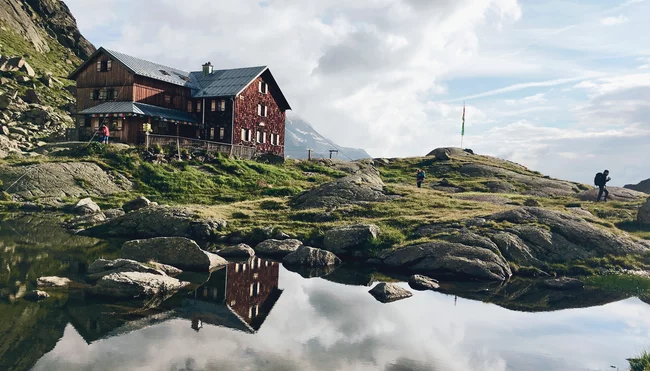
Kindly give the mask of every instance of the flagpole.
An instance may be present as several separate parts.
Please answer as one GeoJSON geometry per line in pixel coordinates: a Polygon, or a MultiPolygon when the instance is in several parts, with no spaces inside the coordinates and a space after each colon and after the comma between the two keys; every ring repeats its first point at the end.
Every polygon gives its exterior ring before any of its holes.
{"type": "Polygon", "coordinates": [[[465,124],[465,102],[463,102],[463,106],[462,121],[461,138],[461,149],[463,149],[464,130],[465,124]]]}

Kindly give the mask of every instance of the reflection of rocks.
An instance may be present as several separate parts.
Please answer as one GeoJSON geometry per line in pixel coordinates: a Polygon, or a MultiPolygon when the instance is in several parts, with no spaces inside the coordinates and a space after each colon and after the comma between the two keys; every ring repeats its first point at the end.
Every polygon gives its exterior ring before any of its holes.
{"type": "Polygon", "coordinates": [[[137,272],[121,272],[108,275],[101,278],[94,287],[90,289],[90,292],[95,295],[120,299],[128,299],[144,297],[163,297],[171,295],[187,285],[187,282],[183,282],[165,275],[137,272]]]}
{"type": "Polygon", "coordinates": [[[290,271],[298,274],[304,278],[328,277],[337,270],[336,266],[331,265],[329,266],[314,267],[295,265],[293,266],[289,265],[284,267],[290,271]]]}
{"type": "Polygon", "coordinates": [[[261,255],[266,255],[276,257],[283,257],[297,250],[301,246],[303,245],[301,241],[293,239],[278,240],[274,239],[269,239],[258,244],[255,248],[255,252],[261,255]]]}
{"type": "Polygon", "coordinates": [[[394,284],[390,283],[379,283],[372,289],[368,292],[379,301],[383,303],[387,303],[411,297],[412,293],[407,290],[400,287],[394,284]]]}
{"type": "Polygon", "coordinates": [[[354,226],[349,226],[331,229],[325,233],[324,240],[324,248],[337,254],[342,254],[349,253],[351,249],[361,247],[379,236],[380,230],[376,225],[352,225],[354,226]]]}
{"type": "Polygon", "coordinates": [[[37,287],[63,288],[68,287],[73,283],[70,279],[66,278],[52,276],[48,277],[41,277],[37,279],[37,287]]]}
{"type": "Polygon", "coordinates": [[[561,277],[563,278],[551,279],[542,281],[541,285],[546,288],[560,290],[579,290],[584,288],[584,283],[578,279],[566,277],[561,277]]]}
{"type": "Polygon", "coordinates": [[[320,267],[333,266],[341,263],[341,260],[334,254],[332,252],[316,248],[305,246],[301,246],[296,251],[285,256],[282,263],[288,266],[294,265],[293,266],[320,267]]]}
{"type": "Polygon", "coordinates": [[[343,265],[341,267],[334,269],[332,273],[322,276],[323,279],[336,283],[347,285],[360,286],[364,286],[368,287],[372,285],[373,281],[373,272],[361,267],[351,267],[343,265]]]}
{"type": "Polygon", "coordinates": [[[219,256],[202,250],[195,241],[181,237],[161,237],[143,240],[137,240],[126,242],[122,248],[122,257],[142,262],[156,261],[156,262],[173,266],[182,269],[192,271],[207,271],[227,264],[227,261],[219,256]]]}
{"type": "Polygon", "coordinates": [[[38,301],[43,300],[49,298],[49,294],[47,292],[38,290],[34,290],[25,294],[24,299],[31,301],[38,301]]]}
{"type": "Polygon", "coordinates": [[[408,283],[411,288],[422,291],[427,290],[435,290],[440,287],[438,281],[434,279],[421,275],[412,275],[409,279],[408,283]]]}

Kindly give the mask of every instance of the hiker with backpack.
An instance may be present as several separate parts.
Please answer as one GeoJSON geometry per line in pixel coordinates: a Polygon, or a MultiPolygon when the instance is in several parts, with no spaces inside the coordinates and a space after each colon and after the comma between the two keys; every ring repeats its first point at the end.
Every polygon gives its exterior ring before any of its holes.
{"type": "Polygon", "coordinates": [[[604,193],[604,199],[602,200],[606,202],[609,194],[608,190],[606,189],[606,185],[611,179],[612,178],[608,177],[610,171],[606,170],[605,171],[601,173],[597,173],[594,179],[594,184],[599,187],[599,191],[598,196],[596,202],[599,202],[604,193]]]}
{"type": "Polygon", "coordinates": [[[424,171],[425,170],[419,169],[418,168],[416,177],[417,187],[420,188],[422,183],[425,179],[426,175],[424,171]]]}

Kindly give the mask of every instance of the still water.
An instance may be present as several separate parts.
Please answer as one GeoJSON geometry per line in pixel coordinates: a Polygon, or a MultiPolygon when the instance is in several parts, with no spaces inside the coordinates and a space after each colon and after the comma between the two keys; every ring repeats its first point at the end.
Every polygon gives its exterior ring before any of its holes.
{"type": "Polygon", "coordinates": [[[68,235],[57,229],[57,222],[31,217],[6,218],[0,224],[0,351],[0,370],[367,370],[461,370],[465,371],[502,370],[598,370],[627,369],[626,359],[650,347],[650,306],[637,298],[595,291],[573,295],[539,291],[529,282],[517,281],[507,286],[465,284],[443,286],[443,292],[415,292],[412,298],[388,304],[379,303],[367,292],[380,275],[343,267],[321,277],[305,278],[273,262],[259,259],[230,265],[209,275],[186,276],[193,284],[188,292],[180,293],[162,303],[122,303],[89,301],[80,293],[62,293],[37,304],[15,298],[18,291],[31,288],[36,278],[44,273],[80,277],[89,262],[100,256],[115,256],[118,244],[68,235]],[[47,238],[36,237],[38,230],[30,230],[30,225],[47,231],[47,238]]]}

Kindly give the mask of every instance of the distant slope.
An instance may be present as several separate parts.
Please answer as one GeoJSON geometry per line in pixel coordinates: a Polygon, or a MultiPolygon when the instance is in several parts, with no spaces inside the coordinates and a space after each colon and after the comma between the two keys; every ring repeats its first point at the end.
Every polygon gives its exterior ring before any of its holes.
{"type": "Polygon", "coordinates": [[[295,115],[287,115],[285,138],[285,155],[289,158],[307,158],[308,153],[308,149],[313,149],[312,156],[316,158],[322,158],[329,157],[329,149],[339,149],[339,154],[333,154],[337,158],[347,160],[351,159],[354,160],[366,158],[372,158],[365,150],[361,149],[341,147],[330,141],[321,135],[306,121],[295,115]]]}
{"type": "Polygon", "coordinates": [[[650,194],[650,179],[646,179],[646,180],[640,182],[640,183],[633,185],[625,185],[624,188],[630,189],[641,192],[648,193],[650,194]]]}

